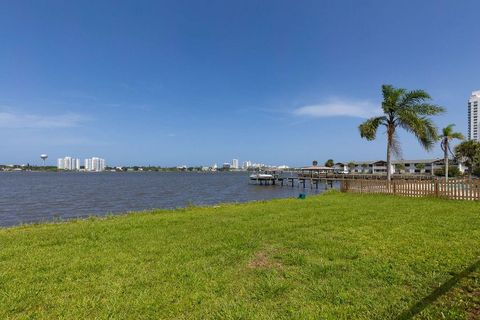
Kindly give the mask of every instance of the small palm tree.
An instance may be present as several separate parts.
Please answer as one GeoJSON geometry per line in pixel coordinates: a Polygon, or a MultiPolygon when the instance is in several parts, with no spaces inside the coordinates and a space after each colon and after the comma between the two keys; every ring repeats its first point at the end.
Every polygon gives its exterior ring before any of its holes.
{"type": "Polygon", "coordinates": [[[362,123],[359,127],[361,137],[370,140],[374,140],[379,126],[384,126],[386,130],[387,140],[387,180],[391,181],[391,157],[392,153],[399,156],[401,152],[397,135],[395,130],[399,127],[415,135],[420,143],[426,150],[430,150],[437,139],[437,132],[436,127],[433,122],[428,116],[432,116],[444,112],[444,108],[427,102],[432,99],[429,94],[422,90],[416,90],[408,91],[402,88],[395,88],[390,85],[382,85],[382,91],[383,97],[382,110],[385,115],[371,118],[362,123]]]}
{"type": "Polygon", "coordinates": [[[449,159],[449,153],[453,155],[453,154],[450,148],[450,141],[454,139],[463,140],[464,138],[463,134],[459,132],[454,132],[453,126],[454,128],[455,124],[449,124],[448,126],[442,129],[442,132],[440,136],[441,142],[441,148],[444,153],[445,171],[445,177],[446,181],[448,181],[449,159]]]}

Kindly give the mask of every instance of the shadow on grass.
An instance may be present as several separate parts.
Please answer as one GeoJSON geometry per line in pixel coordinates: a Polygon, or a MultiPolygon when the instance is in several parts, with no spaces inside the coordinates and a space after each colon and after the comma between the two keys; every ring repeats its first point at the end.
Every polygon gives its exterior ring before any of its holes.
{"type": "Polygon", "coordinates": [[[461,272],[452,277],[452,278],[444,283],[430,294],[418,302],[409,309],[401,314],[395,319],[400,320],[405,320],[413,318],[414,316],[418,314],[428,306],[434,302],[440,297],[446,293],[451,289],[461,280],[467,277],[479,267],[480,267],[480,260],[478,260],[472,264],[461,272]]]}

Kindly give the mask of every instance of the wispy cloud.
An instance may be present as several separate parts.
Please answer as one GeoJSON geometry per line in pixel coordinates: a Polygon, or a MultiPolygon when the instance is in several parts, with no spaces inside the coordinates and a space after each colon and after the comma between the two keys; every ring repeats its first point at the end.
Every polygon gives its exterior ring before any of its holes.
{"type": "Polygon", "coordinates": [[[332,99],[324,103],[304,106],[294,110],[294,114],[299,116],[318,117],[352,117],[367,118],[381,114],[380,106],[368,101],[353,101],[341,99],[332,99]]]}
{"type": "Polygon", "coordinates": [[[0,112],[0,128],[62,128],[75,127],[80,125],[88,119],[88,118],[82,115],[72,113],[60,115],[48,115],[26,114],[22,114],[10,112],[0,112]]]}

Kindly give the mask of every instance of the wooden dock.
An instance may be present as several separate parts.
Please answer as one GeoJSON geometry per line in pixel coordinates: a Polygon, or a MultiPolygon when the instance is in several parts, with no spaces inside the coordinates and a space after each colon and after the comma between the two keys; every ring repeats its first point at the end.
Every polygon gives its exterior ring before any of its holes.
{"type": "MultiPolygon", "coordinates": [[[[311,174],[299,173],[295,176],[290,176],[290,177],[279,174],[273,174],[272,177],[258,178],[254,179],[250,178],[251,183],[259,185],[269,186],[277,185],[281,186],[298,187],[314,189],[319,189],[319,186],[323,185],[327,188],[333,188],[335,183],[340,183],[347,180],[370,181],[386,181],[386,174],[336,174],[332,173],[322,174],[311,174]]],[[[433,181],[439,179],[431,175],[404,175],[396,174],[392,176],[392,180],[407,181],[433,181]]]]}
{"type": "Polygon", "coordinates": [[[333,188],[334,182],[341,180],[337,179],[327,178],[305,177],[298,176],[300,177],[284,177],[266,178],[262,178],[250,179],[251,182],[258,185],[269,186],[269,185],[274,186],[274,185],[295,187],[295,186],[305,188],[309,187],[312,189],[319,189],[319,185],[324,184],[328,187],[333,188]]]}

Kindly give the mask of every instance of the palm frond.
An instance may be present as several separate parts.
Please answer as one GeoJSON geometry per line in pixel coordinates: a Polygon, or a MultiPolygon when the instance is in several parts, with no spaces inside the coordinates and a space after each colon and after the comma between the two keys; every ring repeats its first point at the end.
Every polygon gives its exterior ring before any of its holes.
{"type": "Polygon", "coordinates": [[[434,104],[424,103],[418,103],[420,104],[406,105],[404,107],[409,108],[413,111],[420,115],[437,115],[445,112],[445,108],[434,104]]]}
{"type": "Polygon", "coordinates": [[[442,137],[447,137],[451,136],[451,135],[453,131],[453,127],[456,125],[452,124],[450,124],[448,125],[442,129],[442,137]]]}
{"type": "Polygon", "coordinates": [[[437,129],[434,124],[432,120],[426,117],[422,117],[410,109],[403,109],[398,112],[398,117],[397,121],[398,125],[407,131],[415,135],[419,142],[426,150],[430,150],[438,139],[437,129]]]}
{"type": "Polygon", "coordinates": [[[453,139],[464,140],[465,138],[463,134],[459,132],[454,132],[450,135],[451,139],[453,139]]]}
{"type": "Polygon", "coordinates": [[[383,99],[382,106],[384,113],[389,114],[395,111],[396,108],[401,97],[406,93],[406,89],[400,88],[394,88],[393,86],[389,85],[383,85],[382,88],[383,99]]]}
{"type": "Polygon", "coordinates": [[[361,137],[366,139],[370,141],[375,139],[378,127],[382,124],[383,124],[386,119],[384,116],[380,116],[382,117],[374,117],[367,120],[361,124],[359,125],[359,129],[361,137]]]}
{"type": "Polygon", "coordinates": [[[405,92],[399,102],[400,107],[420,104],[424,101],[429,100],[432,98],[430,96],[426,91],[422,90],[410,90],[412,91],[405,92]]]}
{"type": "Polygon", "coordinates": [[[421,121],[421,126],[422,130],[415,134],[421,145],[427,150],[431,150],[435,143],[438,139],[438,135],[437,128],[431,119],[424,117],[422,117],[420,123],[421,121]]]}
{"type": "Polygon", "coordinates": [[[456,124],[450,124],[445,127],[442,130],[441,138],[446,138],[449,140],[457,139],[460,140],[464,140],[465,138],[463,134],[459,132],[454,132],[453,129],[455,125],[456,124]]]}

